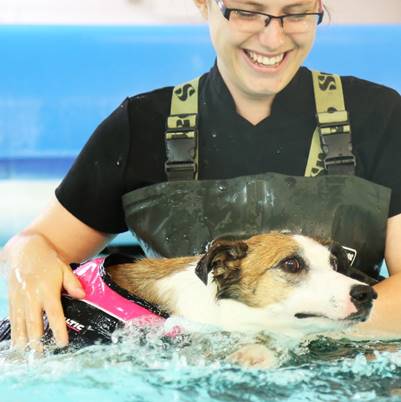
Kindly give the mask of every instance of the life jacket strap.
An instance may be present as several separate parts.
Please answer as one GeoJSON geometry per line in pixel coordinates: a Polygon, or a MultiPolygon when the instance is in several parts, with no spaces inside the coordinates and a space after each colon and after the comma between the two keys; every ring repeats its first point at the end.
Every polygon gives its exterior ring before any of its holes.
{"type": "Polygon", "coordinates": [[[317,176],[323,169],[329,174],[342,174],[355,175],[356,160],[352,151],[351,132],[351,127],[348,113],[345,109],[345,105],[341,78],[337,75],[330,74],[312,71],[314,94],[315,94],[317,127],[314,133],[307,165],[305,172],[305,176],[317,176]]]}
{"type": "Polygon", "coordinates": [[[167,120],[165,135],[166,153],[165,172],[169,181],[180,180],[194,180],[198,179],[198,99],[199,77],[191,81],[177,86],[173,90],[170,115],[167,120]]]}

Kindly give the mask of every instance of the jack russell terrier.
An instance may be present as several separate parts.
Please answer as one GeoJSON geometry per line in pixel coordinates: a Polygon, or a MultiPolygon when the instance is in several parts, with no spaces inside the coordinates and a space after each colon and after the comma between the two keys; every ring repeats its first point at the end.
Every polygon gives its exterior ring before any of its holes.
{"type": "Polygon", "coordinates": [[[162,259],[143,259],[130,264],[120,264],[109,267],[107,271],[113,281],[123,288],[172,315],[177,315],[193,321],[214,325],[228,331],[264,332],[297,336],[341,329],[367,319],[373,302],[377,295],[372,287],[346,276],[349,266],[340,246],[329,247],[305,236],[271,232],[254,236],[244,241],[214,241],[203,256],[162,259]]]}

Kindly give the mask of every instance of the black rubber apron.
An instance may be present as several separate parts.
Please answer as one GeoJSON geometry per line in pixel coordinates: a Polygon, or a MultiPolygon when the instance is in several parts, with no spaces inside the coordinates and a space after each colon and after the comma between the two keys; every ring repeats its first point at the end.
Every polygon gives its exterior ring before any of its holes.
{"type": "Polygon", "coordinates": [[[357,177],[340,175],[312,177],[297,177],[271,173],[252,176],[246,176],[225,180],[178,181],[161,183],[133,191],[124,195],[123,200],[127,225],[139,242],[148,256],[172,257],[199,254],[204,252],[206,244],[215,238],[246,238],[254,234],[274,230],[288,230],[314,237],[333,240],[357,252],[353,266],[373,277],[378,276],[384,253],[386,228],[391,190],[357,177]]]}

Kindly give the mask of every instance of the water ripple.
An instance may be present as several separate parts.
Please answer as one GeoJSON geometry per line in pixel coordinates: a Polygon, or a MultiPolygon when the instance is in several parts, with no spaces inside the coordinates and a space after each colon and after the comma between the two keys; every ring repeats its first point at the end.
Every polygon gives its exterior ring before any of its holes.
{"type": "Polygon", "coordinates": [[[401,401],[401,342],[354,342],[321,338],[306,342],[291,350],[278,350],[282,357],[282,364],[279,368],[261,370],[244,368],[228,362],[223,358],[239,344],[249,342],[249,338],[241,335],[212,331],[190,335],[185,334],[169,339],[163,338],[157,330],[147,331],[132,327],[128,333],[117,333],[113,345],[97,345],[61,354],[50,353],[39,359],[29,355],[23,357],[12,355],[3,344],[0,353],[0,388],[1,402],[20,402],[36,400],[43,402],[66,402],[84,398],[88,401],[109,402],[161,401],[243,401],[257,402],[266,401],[303,401],[371,401],[392,402],[401,401]]]}

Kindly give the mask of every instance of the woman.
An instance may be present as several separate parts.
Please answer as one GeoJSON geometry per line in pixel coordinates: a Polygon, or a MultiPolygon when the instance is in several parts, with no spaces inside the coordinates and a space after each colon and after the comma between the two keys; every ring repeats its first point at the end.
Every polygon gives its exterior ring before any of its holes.
{"type": "MultiPolygon", "coordinates": [[[[295,194],[309,194],[309,183],[317,183],[320,177],[301,181],[299,186],[296,176],[311,175],[333,168],[341,173],[353,173],[370,181],[367,192],[380,193],[381,207],[388,217],[379,226],[386,228],[385,257],[391,276],[374,286],[379,295],[369,322],[360,326],[361,333],[377,330],[401,334],[401,251],[397,246],[401,240],[401,179],[395,163],[401,144],[401,99],[397,93],[387,88],[350,77],[342,78],[346,109],[350,112],[353,153],[343,149],[345,144],[332,144],[322,150],[327,153],[325,160],[318,159],[309,167],[312,136],[316,126],[316,106],[311,71],[300,67],[310,50],[322,15],[322,4],[316,0],[194,0],[209,25],[211,37],[217,56],[216,66],[200,78],[198,91],[190,84],[174,90],[177,98],[199,95],[197,122],[177,121],[164,133],[173,97],[173,88],[164,88],[125,100],[121,106],[99,126],[56,192],[56,198],[44,213],[28,227],[9,241],[5,249],[5,255],[11,268],[9,285],[10,313],[13,345],[20,348],[29,341],[32,347],[39,347],[43,330],[42,313],[46,313],[56,341],[61,346],[68,342],[59,293],[63,287],[73,297],[84,297],[83,290],[67,264],[84,260],[100,251],[116,233],[125,231],[128,224],[143,242],[157,250],[151,229],[164,220],[179,220],[180,212],[173,203],[157,206],[160,217],[152,223],[152,214],[139,215],[134,206],[139,204],[141,209],[150,194],[176,196],[192,200],[185,189],[190,188],[203,202],[206,195],[227,191],[217,180],[275,172],[294,176],[283,180],[278,176],[263,176],[262,180],[251,179],[251,183],[262,183],[262,195],[256,198],[255,205],[263,198],[264,205],[290,205],[291,197],[281,200],[267,199],[271,183],[278,179],[278,191],[294,182],[295,194]],[[152,188],[148,185],[194,176],[200,179],[212,179],[211,186],[204,189],[201,180],[152,188]],[[194,145],[192,135],[198,128],[200,137],[194,145]],[[391,204],[388,191],[378,185],[392,189],[391,204]],[[326,158],[334,150],[334,159],[326,158]],[[190,140],[177,144],[179,139],[190,140]]],[[[201,211],[213,215],[210,206],[220,209],[219,222],[230,215],[231,202],[245,185],[241,178],[221,206],[210,197],[203,210],[195,209],[195,222],[182,221],[175,229],[175,235],[185,240],[191,225],[202,225],[201,211]]],[[[362,243],[367,243],[364,252],[360,252],[360,262],[376,242],[364,237],[364,217],[355,209],[362,243]]],[[[350,134],[346,115],[339,124],[326,125],[322,119],[319,131],[328,128],[339,134],[350,134]]],[[[338,87],[333,76],[320,75],[315,82],[323,89],[338,87]]],[[[320,203],[307,210],[309,201],[302,204],[303,218],[316,226],[317,219],[311,219],[320,203]]],[[[225,231],[209,228],[209,232],[198,241],[209,240],[225,231]]],[[[245,217],[228,228],[235,231],[251,221],[245,217]]],[[[362,192],[358,196],[361,207],[370,198],[362,192]]],[[[364,181],[357,178],[355,186],[365,191],[364,181]]],[[[320,196],[325,196],[327,185],[319,185],[320,196]]],[[[345,222],[342,215],[332,222],[345,222]]],[[[337,198],[329,190],[328,200],[337,198]]],[[[288,224],[295,217],[291,209],[288,224]]],[[[227,189],[234,183],[227,180],[227,189]]],[[[164,244],[172,240],[165,236],[164,244]]],[[[255,230],[252,224],[247,233],[255,230]]],[[[330,113],[339,108],[328,108],[330,113]]]]}

